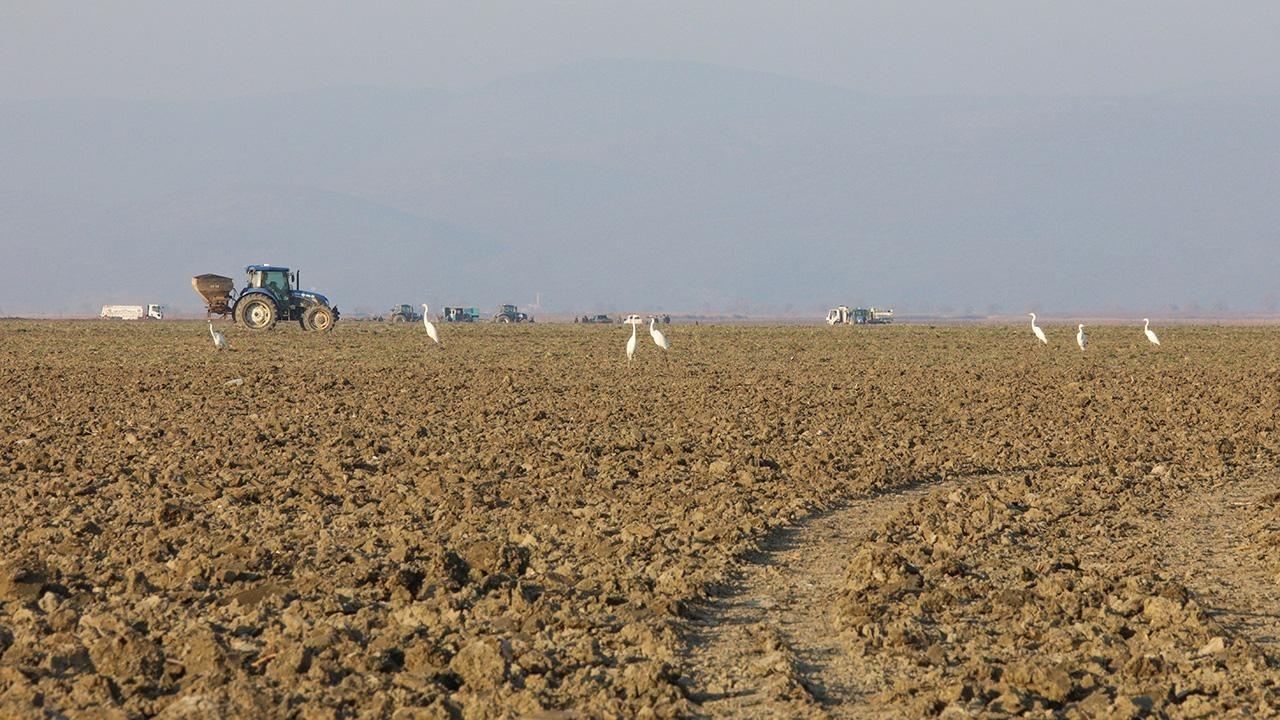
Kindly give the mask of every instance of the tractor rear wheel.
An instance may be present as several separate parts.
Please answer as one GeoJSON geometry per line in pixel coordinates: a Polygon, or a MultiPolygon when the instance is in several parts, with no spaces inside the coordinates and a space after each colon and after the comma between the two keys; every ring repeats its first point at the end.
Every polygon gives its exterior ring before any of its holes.
{"type": "Polygon", "coordinates": [[[252,297],[238,301],[235,307],[235,319],[246,328],[255,331],[269,330],[277,323],[277,313],[274,303],[264,297],[252,297]]]}
{"type": "Polygon", "coordinates": [[[303,325],[307,330],[323,332],[327,332],[332,330],[335,323],[335,319],[333,311],[329,308],[321,305],[317,305],[309,308],[304,312],[303,319],[303,325]]]}

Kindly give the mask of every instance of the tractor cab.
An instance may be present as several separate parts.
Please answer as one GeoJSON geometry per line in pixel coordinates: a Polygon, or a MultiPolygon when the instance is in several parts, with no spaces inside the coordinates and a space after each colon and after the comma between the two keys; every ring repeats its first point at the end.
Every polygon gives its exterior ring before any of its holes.
{"type": "Polygon", "coordinates": [[[291,295],[291,287],[296,286],[296,276],[292,276],[288,268],[263,265],[251,265],[246,268],[247,276],[246,287],[256,289],[265,289],[275,296],[278,303],[287,304],[291,295]]]}

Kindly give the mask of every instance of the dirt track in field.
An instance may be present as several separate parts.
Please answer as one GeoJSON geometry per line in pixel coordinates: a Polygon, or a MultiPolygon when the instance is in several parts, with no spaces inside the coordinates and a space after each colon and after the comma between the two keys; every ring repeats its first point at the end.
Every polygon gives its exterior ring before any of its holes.
{"type": "Polygon", "coordinates": [[[712,588],[709,599],[695,611],[688,678],[692,699],[699,704],[699,712],[715,717],[768,718],[804,715],[821,711],[854,713],[868,709],[865,698],[882,689],[870,667],[849,653],[840,638],[840,622],[833,599],[844,586],[847,565],[855,549],[874,541],[877,528],[903,509],[909,501],[953,483],[938,483],[887,491],[855,500],[769,533],[722,585],[712,588]]]}
{"type": "MultiPolygon", "coordinates": [[[[937,675],[922,683],[902,667],[901,649],[889,656],[867,651],[865,640],[848,631],[847,615],[861,608],[831,603],[862,570],[852,559],[883,540],[886,528],[919,526],[911,517],[931,503],[956,504],[956,489],[981,479],[963,478],[879,493],[809,517],[768,534],[692,614],[686,681],[700,717],[809,717],[856,718],[899,717],[945,712],[950,706],[969,714],[988,704],[998,714],[1058,714],[1053,701],[1035,696],[1061,691],[1070,696],[1074,677],[1065,675],[1059,690],[1015,662],[1031,692],[1002,691],[982,704],[919,700],[957,692],[937,675]],[[894,692],[903,682],[921,684],[913,693],[894,692]]],[[[1118,524],[1131,532],[1098,534],[1101,556],[1112,554],[1130,563],[1102,563],[1118,589],[1135,587],[1134,580],[1168,580],[1150,598],[1129,601],[1138,622],[1153,621],[1156,636],[1170,645],[1141,657],[1190,660],[1186,679],[1173,679],[1166,698],[1135,684],[1135,695],[1097,693],[1097,704],[1077,707],[1084,716],[1144,714],[1166,699],[1163,712],[1174,716],[1215,717],[1222,709],[1208,699],[1218,694],[1236,711],[1271,715],[1273,702],[1235,675],[1266,677],[1280,652],[1280,587],[1274,563],[1258,562],[1247,554],[1257,541],[1258,510],[1275,501],[1280,483],[1273,474],[1258,474],[1240,479],[1198,483],[1163,498],[1151,498],[1144,513],[1130,514],[1118,524]],[[1178,607],[1153,604],[1160,612],[1146,610],[1149,599],[1178,598],[1178,607]],[[1148,577],[1130,577],[1135,556],[1144,559],[1148,577]]],[[[1027,642],[1018,662],[1027,662],[1038,648],[1027,642]]],[[[1132,611],[1111,606],[1115,615],[1134,615],[1132,611]]],[[[919,665],[936,661],[926,652],[919,665]]],[[[1089,546],[1076,535],[1076,549],[1089,546]]]]}
{"type": "Polygon", "coordinates": [[[1082,355],[1062,328],[1047,328],[1054,344],[1041,348],[1021,328],[777,328],[669,326],[670,357],[643,343],[629,368],[620,327],[442,327],[443,353],[414,326],[342,324],[328,336],[283,327],[262,336],[227,328],[233,351],[215,353],[202,323],[0,322],[0,715],[13,716],[505,717],[561,712],[590,717],[731,715],[754,706],[836,714],[1212,717],[1277,708],[1273,614],[1250,617],[1241,608],[1270,606],[1280,566],[1280,494],[1269,489],[1280,461],[1280,338],[1269,328],[1173,327],[1162,333],[1163,349],[1146,346],[1138,328],[1099,327],[1082,355]]]}
{"type": "Polygon", "coordinates": [[[1280,580],[1274,568],[1249,556],[1250,545],[1257,539],[1254,532],[1259,507],[1280,490],[1280,476],[1265,471],[1201,491],[1169,512],[1160,514],[1149,523],[1153,538],[1159,543],[1164,562],[1197,596],[1209,615],[1231,635],[1244,638],[1264,649],[1270,657],[1280,658],[1280,580]]]}

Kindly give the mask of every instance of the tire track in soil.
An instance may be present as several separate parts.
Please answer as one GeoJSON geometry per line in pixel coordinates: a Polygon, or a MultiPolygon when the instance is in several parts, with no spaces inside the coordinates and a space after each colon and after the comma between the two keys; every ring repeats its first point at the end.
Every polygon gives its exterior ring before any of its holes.
{"type": "Polygon", "coordinates": [[[767,535],[756,550],[744,556],[744,563],[692,613],[693,637],[686,657],[685,688],[704,717],[765,718],[792,717],[876,717],[876,711],[851,701],[881,691],[886,678],[876,678],[876,670],[862,658],[849,655],[839,637],[834,608],[851,558],[884,522],[922,496],[958,485],[959,479],[909,485],[853,500],[832,510],[817,513],[767,535]]]}
{"type": "Polygon", "coordinates": [[[1249,525],[1256,517],[1258,500],[1280,489],[1280,477],[1273,473],[1259,472],[1243,478],[1227,481],[1207,492],[1193,494],[1156,521],[1156,536],[1164,566],[1195,593],[1206,610],[1231,636],[1245,638],[1274,660],[1280,657],[1280,585],[1274,576],[1249,553],[1249,525]]]}

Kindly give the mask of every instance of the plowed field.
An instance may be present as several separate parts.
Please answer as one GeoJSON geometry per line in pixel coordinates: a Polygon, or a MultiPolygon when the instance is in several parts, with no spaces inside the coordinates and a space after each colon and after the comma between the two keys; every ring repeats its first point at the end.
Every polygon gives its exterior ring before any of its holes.
{"type": "Polygon", "coordinates": [[[260,335],[224,327],[233,349],[216,353],[203,323],[0,322],[0,715],[22,717],[505,717],[1030,715],[1044,717],[1273,715],[1280,709],[1277,580],[1280,564],[1280,332],[1270,328],[1182,327],[1164,329],[1157,349],[1134,327],[1095,327],[1082,354],[1067,327],[1046,327],[1052,344],[1042,348],[1025,328],[793,328],[668,326],[665,357],[642,332],[635,363],[626,364],[621,326],[442,326],[443,348],[430,345],[420,326],[342,324],[327,336],[285,327],[260,335]]]}

